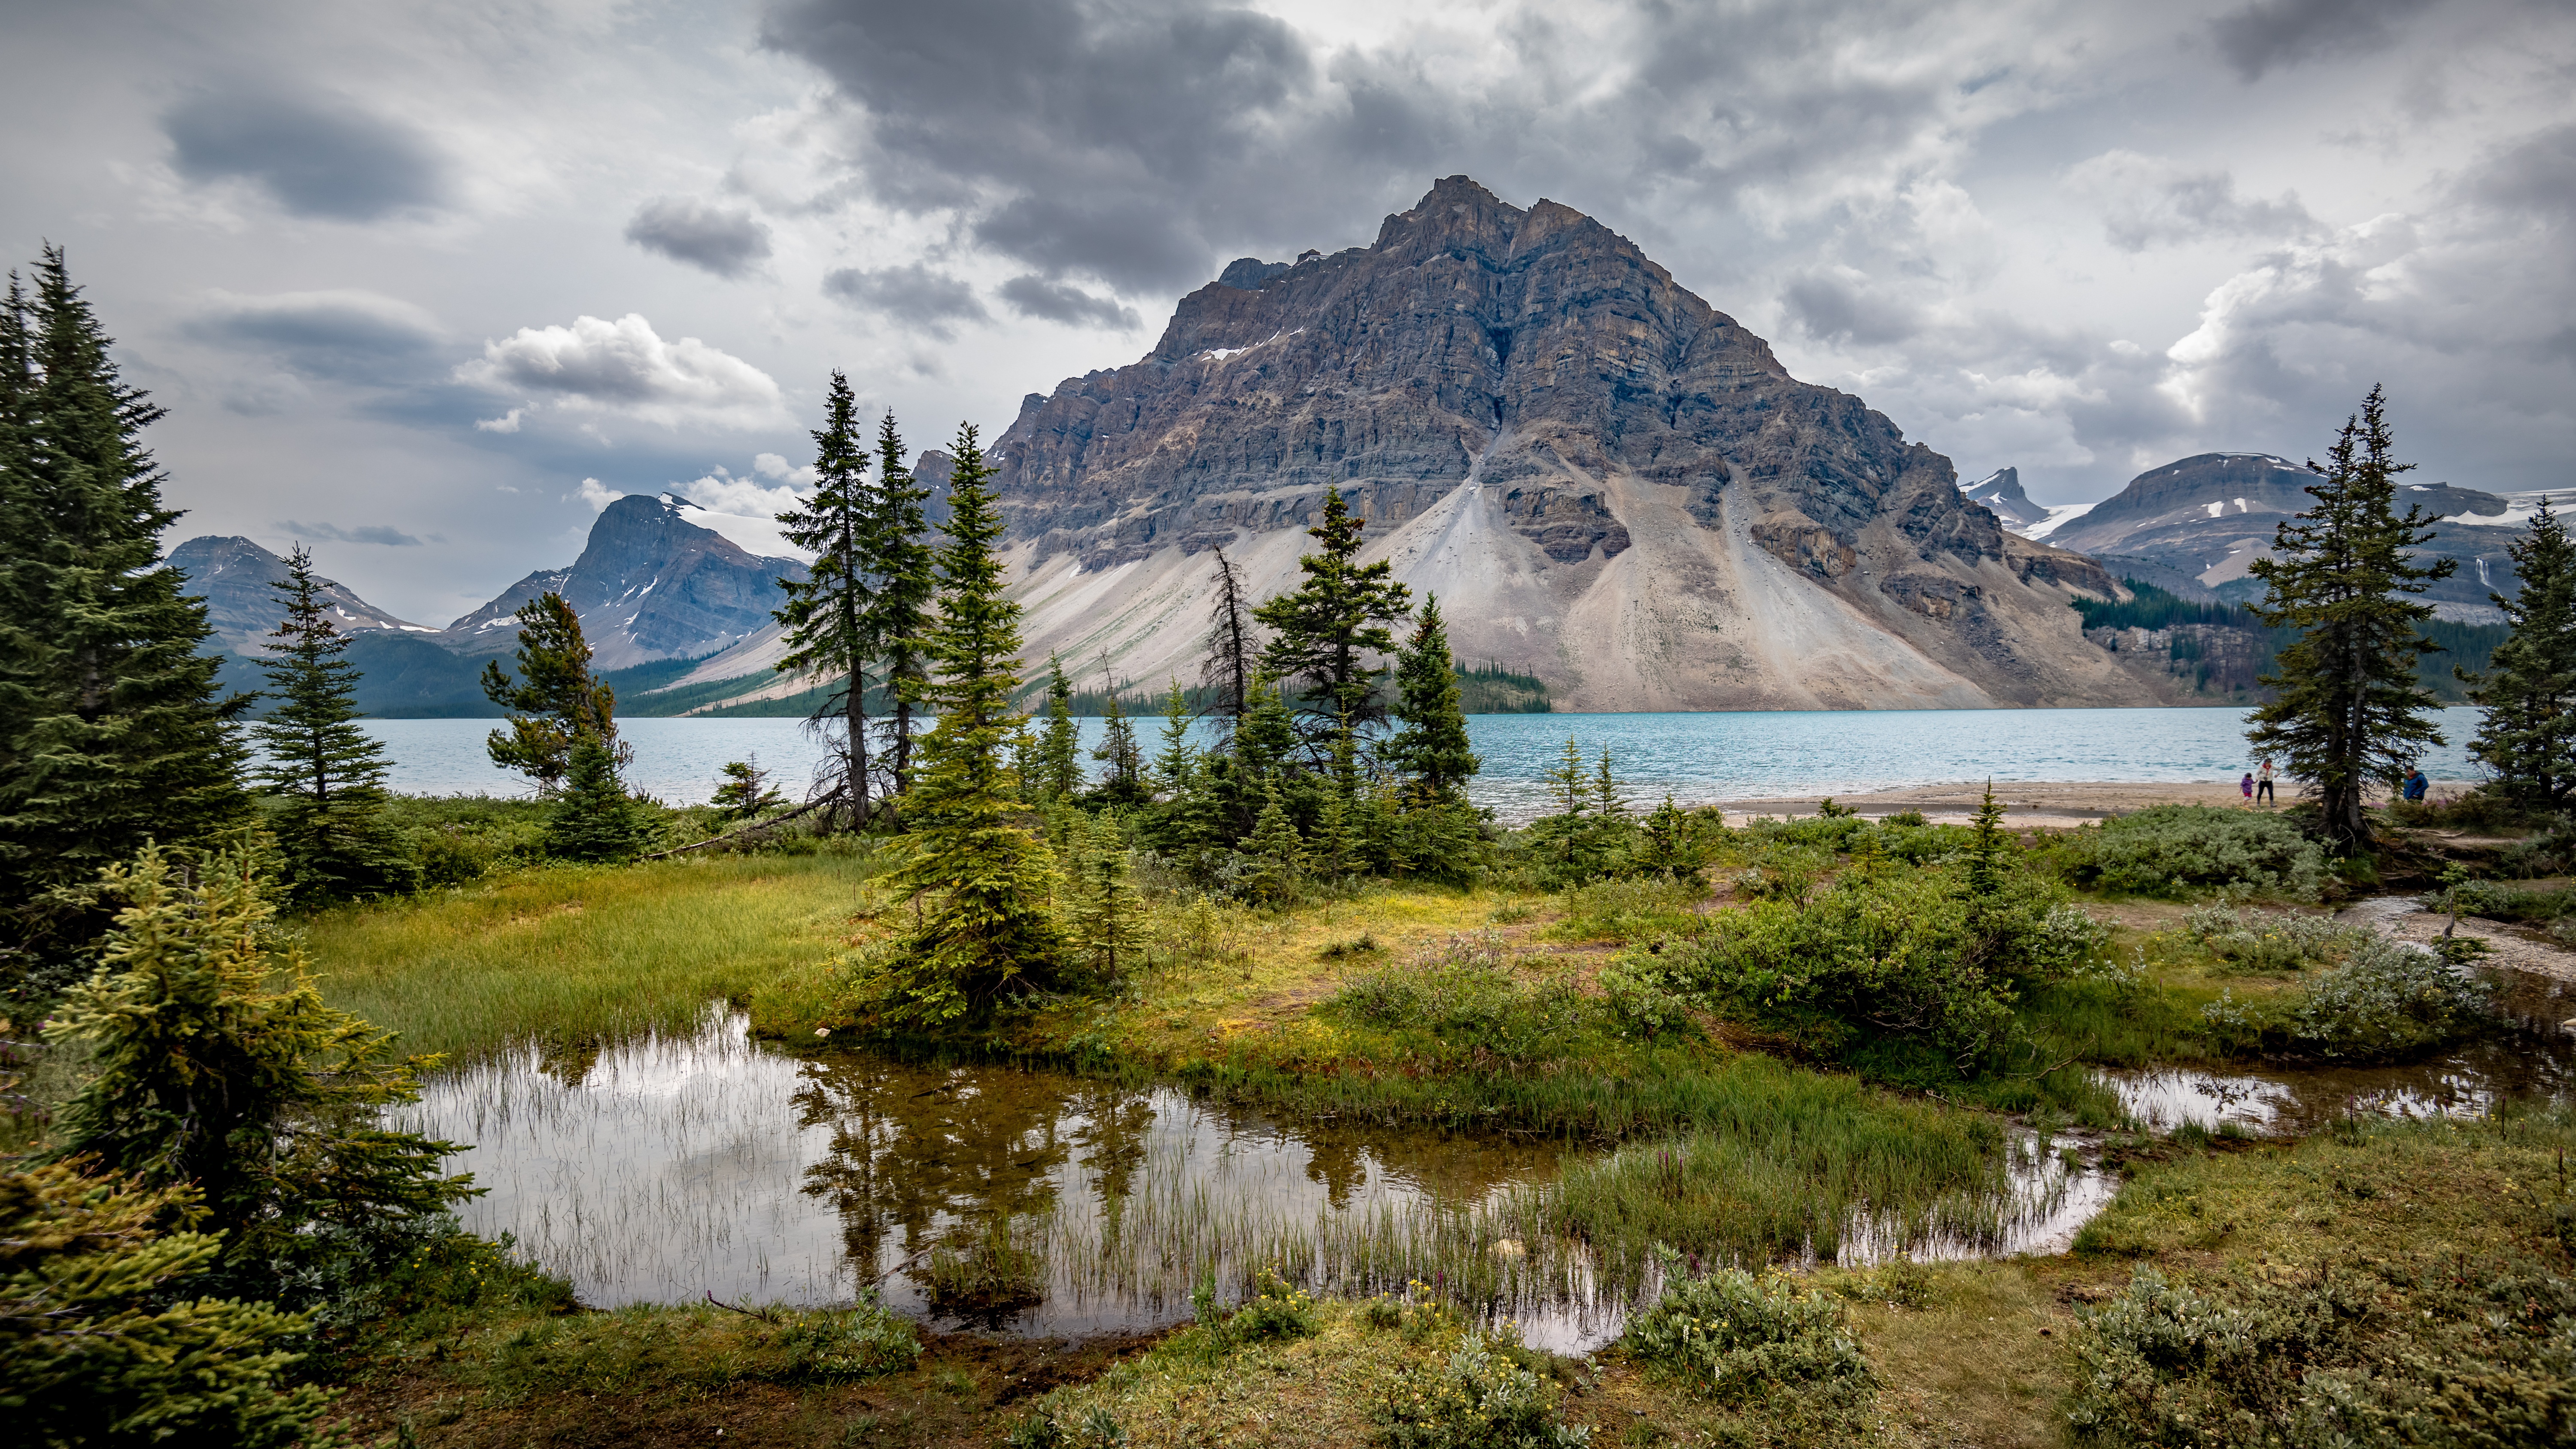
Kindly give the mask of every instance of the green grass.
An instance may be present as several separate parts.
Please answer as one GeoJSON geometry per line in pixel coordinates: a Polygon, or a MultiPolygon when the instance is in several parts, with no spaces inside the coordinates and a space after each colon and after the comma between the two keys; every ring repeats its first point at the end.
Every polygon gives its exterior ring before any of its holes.
{"type": "Polygon", "coordinates": [[[408,1050],[474,1056],[527,1037],[574,1042],[642,1028],[685,1030],[713,998],[738,999],[839,949],[867,872],[862,859],[844,855],[685,858],[619,869],[548,868],[407,901],[339,908],[310,917],[302,926],[302,941],[331,1003],[397,1031],[408,1050]]]}

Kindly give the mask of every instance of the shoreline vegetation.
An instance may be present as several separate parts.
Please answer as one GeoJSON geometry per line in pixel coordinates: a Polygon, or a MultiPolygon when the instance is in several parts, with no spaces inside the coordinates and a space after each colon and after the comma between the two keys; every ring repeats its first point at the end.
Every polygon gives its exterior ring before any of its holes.
{"type": "MultiPolygon", "coordinates": [[[[218,692],[205,607],[160,554],[162,478],[139,439],[160,411],[119,378],[98,322],[53,248],[0,312],[0,483],[29,528],[1,599],[18,645],[0,665],[7,919],[0,1033],[0,1409],[42,1445],[421,1443],[1373,1443],[1410,1449],[1629,1444],[2543,1445],[2576,1437],[2576,1213],[2570,1104],[2503,1102],[2477,1120],[2343,1121],[2296,1143],[2134,1121],[2097,1073],[2129,1066],[2406,1063],[2473,1041],[2544,1051],[2497,1012],[2475,933],[2404,946],[2321,908],[2399,886],[2555,943],[2576,939],[2576,555],[2545,506],[2519,546],[2512,632],[2471,687],[2492,784],[2462,801],[2375,806],[2435,736],[2422,677],[2420,511],[2397,515],[2384,398],[2374,389],[2257,575],[2284,676],[2250,736],[2315,798],[2277,812],[2163,803],[2060,829],[2015,823],[1990,789],[1961,824],[1837,803],[1755,820],[1631,799],[1610,753],[1568,738],[1539,819],[1508,829],[1469,802],[1477,760],[1440,606],[1364,556],[1365,522],[1328,486],[1294,588],[1254,600],[1221,546],[1202,677],[1164,681],[1159,722],[1127,716],[1113,675],[1101,740],[1085,752],[1064,661],[1025,662],[978,430],[957,429],[937,531],[891,414],[867,437],[846,377],[832,375],[811,488],[779,523],[816,563],[785,591],[786,671],[837,681],[813,709],[831,764],[802,802],[737,760],[710,805],[670,810],[631,791],[617,703],[565,598],[538,594],[479,686],[504,714],[488,753],[536,787],[532,801],[394,796],[381,744],[358,728],[349,648],[298,549],[261,673],[273,710],[218,692]],[[705,1302],[595,1311],[514,1242],[462,1230],[458,1145],[388,1125],[447,1064],[536,1039],[569,1061],[621,1034],[683,1030],[715,999],[798,1049],[1057,1065],[1298,1114],[1511,1138],[1558,1150],[1556,1174],[1358,1244],[1330,1276],[1217,1217],[1178,1229],[1155,1252],[1197,1270],[1186,1327],[1085,1346],[925,1333],[862,1283],[832,1306],[705,1302]],[[2015,1161],[2038,1156],[2123,1180],[2065,1257],[1941,1263],[1882,1245],[1992,1247],[2015,1161]],[[1619,1337],[1579,1359],[1532,1348],[1495,1315],[1523,1284],[1585,1280],[1627,1305],[1619,1337]]],[[[894,1270],[939,1304],[1000,1318],[1038,1289],[1041,1246],[1001,1209],[965,1212],[894,1270]]]]}

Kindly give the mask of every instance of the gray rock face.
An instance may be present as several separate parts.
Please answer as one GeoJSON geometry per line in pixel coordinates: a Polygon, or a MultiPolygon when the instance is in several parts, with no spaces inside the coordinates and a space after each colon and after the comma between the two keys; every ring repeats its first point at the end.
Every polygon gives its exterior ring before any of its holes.
{"type": "MultiPolygon", "coordinates": [[[[2114,556],[2160,566],[2227,597],[2257,597],[2262,587],[2246,571],[2268,553],[2279,524],[2313,504],[2305,490],[2317,477],[2302,465],[2270,454],[2206,452],[2152,469],[2133,479],[2121,492],[2055,530],[2050,542],[2107,559],[2114,556]]],[[[2490,589],[2510,595],[2513,587],[2504,545],[2520,531],[2508,523],[2508,498],[2440,483],[2400,483],[2397,506],[2419,505],[2426,515],[2446,519],[2424,554],[2460,558],[2461,569],[2425,596],[2435,601],[2483,607],[2490,589]]]]}
{"type": "Polygon", "coordinates": [[[1260,591],[1284,587],[1328,485],[1342,489],[1402,578],[1441,593],[1460,655],[1538,672],[1577,709],[2131,702],[2136,687],[2080,641],[2068,592],[2115,587],[2091,560],[2007,535],[1992,512],[1961,497],[1952,466],[1853,397],[1791,378],[1766,345],[1602,224],[1552,201],[1515,208],[1465,177],[1448,177],[1367,246],[1282,266],[1246,258],[1186,298],[1147,357],[1031,395],[993,450],[1034,648],[1086,659],[1103,650],[1133,679],[1183,672],[1214,545],[1240,556],[1260,591]]]}
{"type": "MultiPolygon", "coordinates": [[[[285,614],[282,596],[269,584],[287,578],[287,561],[249,539],[236,536],[202,536],[186,540],[170,551],[168,561],[188,576],[192,592],[206,599],[210,623],[227,650],[254,656],[265,651],[264,637],[277,629],[285,614]]],[[[430,627],[405,622],[359,598],[352,590],[334,581],[324,581],[321,596],[329,602],[334,624],[347,633],[387,630],[429,634],[430,627]]]]}
{"type": "Polygon", "coordinates": [[[1963,496],[1993,512],[2008,530],[2018,532],[2046,520],[2048,509],[2029,500],[2018,477],[2017,468],[2005,467],[1979,481],[1959,485],[1963,496]]]}
{"type": "Polygon", "coordinates": [[[595,523],[580,557],[567,569],[534,572],[436,636],[437,642],[468,656],[505,654],[516,647],[516,609],[546,591],[560,592],[580,616],[598,668],[611,669],[658,659],[695,657],[723,650],[771,623],[770,612],[779,602],[778,578],[804,578],[805,567],[789,559],[757,557],[714,531],[687,522],[675,501],[633,494],[609,504],[595,523]]]}

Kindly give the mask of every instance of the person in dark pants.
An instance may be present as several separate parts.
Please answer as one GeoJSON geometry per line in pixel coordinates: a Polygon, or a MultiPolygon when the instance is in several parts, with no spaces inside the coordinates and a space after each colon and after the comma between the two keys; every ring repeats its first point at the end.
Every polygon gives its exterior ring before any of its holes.
{"type": "Polygon", "coordinates": [[[2274,770],[2270,757],[2264,757],[2259,763],[2256,775],[2255,799],[2259,802],[2277,804],[2274,788],[2274,770]]]}

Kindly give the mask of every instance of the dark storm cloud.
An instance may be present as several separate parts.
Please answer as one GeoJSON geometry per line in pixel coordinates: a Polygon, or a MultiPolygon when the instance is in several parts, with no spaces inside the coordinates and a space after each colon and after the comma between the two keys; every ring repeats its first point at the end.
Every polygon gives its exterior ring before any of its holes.
{"type": "Polygon", "coordinates": [[[821,285],[826,295],[847,303],[873,310],[931,336],[943,339],[953,336],[952,322],[985,320],[989,314],[968,283],[920,262],[876,270],[845,268],[826,274],[821,285]]]}
{"type": "Polygon", "coordinates": [[[331,524],[281,520],[275,526],[278,530],[302,538],[346,543],[391,546],[420,546],[423,540],[388,526],[374,525],[345,529],[331,524]]]}
{"type": "Polygon", "coordinates": [[[199,183],[238,178],[262,186],[283,209],[298,215],[349,221],[373,221],[405,211],[438,207],[446,197],[445,167],[434,147],[412,130],[340,100],[319,97],[301,98],[272,89],[247,89],[199,95],[172,108],[162,119],[162,129],[174,148],[174,164],[180,174],[199,183]]]}
{"type": "Polygon", "coordinates": [[[748,213],[685,198],[665,197],[651,200],[641,206],[624,231],[625,239],[654,252],[721,277],[738,278],[771,255],[770,230],[748,213]]]}
{"type": "Polygon", "coordinates": [[[438,370],[439,329],[424,311],[398,300],[367,292],[337,291],[250,297],[224,295],[182,326],[194,340],[272,358],[292,372],[310,378],[393,386],[422,379],[438,370]]]}
{"type": "Polygon", "coordinates": [[[2246,82],[2258,80],[2269,70],[2329,55],[2363,53],[2381,48],[2393,39],[2393,23],[2429,8],[2430,0],[2258,0],[2212,21],[2209,29],[2222,55],[2246,82]]]}
{"type": "Polygon", "coordinates": [[[1093,296],[1073,286],[1049,282],[1035,275],[1023,275],[1006,282],[997,290],[1002,299],[1022,315],[1079,326],[1110,328],[1132,328],[1140,324],[1139,314],[1110,298],[1093,296]]]}
{"type": "Polygon", "coordinates": [[[1913,308],[1900,299],[1869,294],[1862,279],[1823,274],[1811,274],[1793,281],[1784,291],[1782,301],[1788,313],[1805,333],[1822,341],[1847,341],[1866,346],[1904,342],[1918,335],[1923,327],[1913,308]]]}

